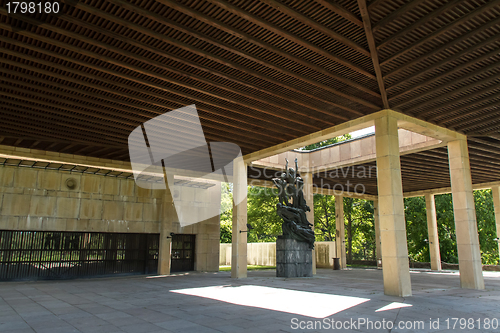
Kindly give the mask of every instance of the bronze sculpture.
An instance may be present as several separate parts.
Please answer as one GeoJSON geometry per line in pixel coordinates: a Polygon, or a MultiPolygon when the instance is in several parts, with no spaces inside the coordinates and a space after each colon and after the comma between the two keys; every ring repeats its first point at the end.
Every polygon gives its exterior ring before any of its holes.
{"type": "Polygon", "coordinates": [[[310,248],[313,249],[315,237],[314,232],[311,228],[312,224],[307,220],[306,211],[311,211],[305,200],[303,191],[304,183],[301,177],[297,175],[298,170],[297,159],[295,159],[295,169],[288,167],[288,160],[286,160],[286,165],[285,169],[286,173],[283,173],[280,178],[274,178],[273,181],[279,191],[279,202],[277,205],[277,213],[283,220],[282,228],[283,232],[283,238],[289,238],[308,243],[310,248]]]}

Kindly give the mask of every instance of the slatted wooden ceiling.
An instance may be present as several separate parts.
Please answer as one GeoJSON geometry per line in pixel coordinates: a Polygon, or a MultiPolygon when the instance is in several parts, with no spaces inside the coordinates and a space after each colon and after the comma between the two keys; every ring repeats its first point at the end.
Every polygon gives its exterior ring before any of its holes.
{"type": "MultiPolygon", "coordinates": [[[[170,110],[194,103],[198,109],[207,140],[237,143],[246,154],[374,112],[386,107],[468,134],[471,157],[487,161],[482,172],[500,171],[499,141],[500,137],[499,38],[500,2],[483,0],[375,0],[367,3],[363,0],[319,0],[309,1],[275,0],[185,1],[163,0],[153,1],[127,0],[90,1],[62,1],[61,15],[34,14],[21,16],[7,15],[5,1],[0,1],[0,102],[2,118],[0,133],[1,144],[124,160],[128,160],[127,137],[131,131],[145,121],[170,110]]],[[[423,167],[432,157],[415,156],[423,167]]]]}

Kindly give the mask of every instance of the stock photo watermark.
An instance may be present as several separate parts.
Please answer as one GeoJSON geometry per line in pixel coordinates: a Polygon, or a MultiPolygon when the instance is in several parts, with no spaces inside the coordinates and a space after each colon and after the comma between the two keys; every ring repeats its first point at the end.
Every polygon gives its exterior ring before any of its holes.
{"type": "Polygon", "coordinates": [[[325,318],[321,320],[300,320],[297,318],[292,318],[290,324],[291,329],[296,330],[381,330],[390,330],[395,329],[413,331],[444,330],[449,330],[451,331],[476,329],[496,331],[500,327],[498,318],[430,318],[426,320],[409,320],[393,321],[383,318],[379,320],[374,320],[367,318],[351,318],[348,320],[337,320],[333,318],[325,318]]]}

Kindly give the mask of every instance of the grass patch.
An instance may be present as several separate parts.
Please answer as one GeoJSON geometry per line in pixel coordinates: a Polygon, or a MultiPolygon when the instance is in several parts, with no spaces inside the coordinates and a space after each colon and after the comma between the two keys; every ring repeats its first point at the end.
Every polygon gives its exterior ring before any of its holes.
{"type": "Polygon", "coordinates": [[[349,268],[377,268],[377,266],[369,265],[352,264],[347,264],[346,266],[349,268]]]}
{"type": "MultiPolygon", "coordinates": [[[[247,270],[261,270],[276,269],[276,267],[275,266],[271,266],[253,265],[247,265],[247,270]]],[[[231,267],[229,266],[219,266],[219,271],[231,271],[231,267]]]]}

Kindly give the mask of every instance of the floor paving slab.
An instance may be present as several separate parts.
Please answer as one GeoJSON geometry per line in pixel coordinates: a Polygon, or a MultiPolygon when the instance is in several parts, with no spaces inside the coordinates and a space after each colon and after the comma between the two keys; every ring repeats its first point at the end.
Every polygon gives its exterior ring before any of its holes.
{"type": "MultiPolygon", "coordinates": [[[[392,332],[500,332],[500,272],[485,272],[486,290],[469,290],[460,288],[459,275],[454,271],[431,272],[427,270],[411,269],[413,296],[405,298],[383,295],[382,271],[374,269],[351,269],[340,271],[318,269],[318,274],[311,278],[277,278],[274,271],[249,271],[247,279],[230,279],[230,272],[178,274],[164,277],[140,276],[53,281],[23,282],[0,282],[0,332],[26,333],[63,333],[80,332],[87,333],[227,332],[332,332],[332,329],[318,328],[294,328],[293,323],[306,323],[326,320],[331,323],[365,320],[369,322],[414,323],[424,321],[423,329],[393,327],[392,332]],[[226,301],[186,294],[186,290],[197,291],[206,288],[232,288],[230,294],[248,287],[267,287],[312,293],[363,298],[368,300],[324,318],[317,318],[302,314],[271,310],[271,304],[256,303],[252,306],[234,304],[250,299],[254,296],[250,294],[226,301]],[[445,320],[454,317],[483,321],[495,319],[499,322],[499,329],[476,328],[465,330],[447,328],[445,320]],[[375,312],[394,303],[401,303],[412,306],[375,312]],[[440,327],[431,327],[429,321],[440,319],[440,327]]],[[[389,332],[357,325],[336,332],[389,332]]],[[[300,305],[301,299],[282,299],[281,306],[296,302],[300,305]]],[[[304,308],[315,305],[303,303],[304,308]]],[[[327,308],[333,304],[323,304],[327,308]]]]}

